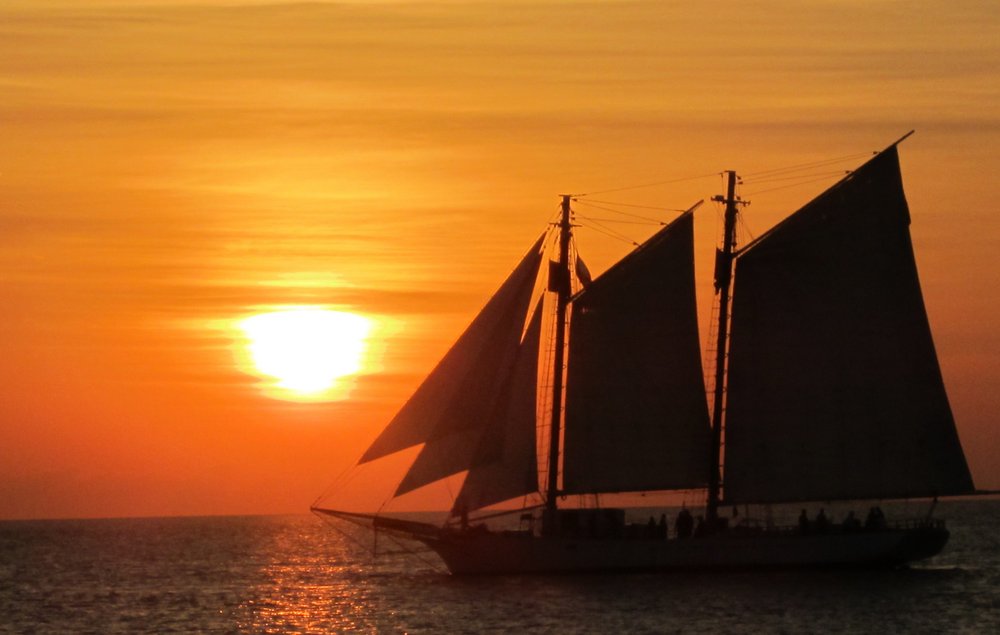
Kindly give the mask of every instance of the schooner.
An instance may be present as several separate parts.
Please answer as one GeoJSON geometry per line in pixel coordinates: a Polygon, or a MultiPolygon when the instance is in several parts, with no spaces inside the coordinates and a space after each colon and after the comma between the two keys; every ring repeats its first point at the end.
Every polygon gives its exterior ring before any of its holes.
{"type": "Polygon", "coordinates": [[[897,148],[901,138],[754,241],[737,249],[734,233],[741,201],[735,196],[736,174],[728,171],[722,244],[716,255],[715,284],[719,308],[711,417],[702,367],[694,282],[694,209],[689,210],[574,294],[571,279],[581,271],[571,259],[571,196],[563,196],[556,255],[544,253],[545,235],[538,239],[449,351],[361,457],[362,464],[423,444],[396,491],[396,497],[449,476],[468,472],[453,505],[451,521],[442,527],[400,519],[314,507],[314,512],[414,538],[436,551],[453,573],[501,573],[839,566],[894,566],[938,554],[950,536],[942,520],[930,518],[868,528],[837,524],[815,530],[732,525],[718,513],[720,505],[937,497],[974,493],[941,375],[915,266],[897,148]],[[698,489],[707,490],[703,521],[695,532],[631,532],[621,508],[561,508],[563,496],[698,489]],[[535,493],[545,501],[525,529],[501,531],[468,520],[469,513],[535,493]],[[539,376],[553,376],[547,443],[537,443],[539,376]],[[543,307],[555,311],[554,355],[549,370],[540,369],[543,307]],[[535,293],[540,277],[549,302],[535,293]]]}

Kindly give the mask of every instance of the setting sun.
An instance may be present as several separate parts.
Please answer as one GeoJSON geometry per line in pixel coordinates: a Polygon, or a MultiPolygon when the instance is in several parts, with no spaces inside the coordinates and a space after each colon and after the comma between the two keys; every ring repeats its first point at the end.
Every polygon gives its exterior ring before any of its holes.
{"type": "Polygon", "coordinates": [[[361,370],[371,324],[368,319],[356,314],[315,308],[293,308],[254,315],[241,321],[239,326],[248,341],[246,347],[256,372],[274,380],[269,386],[277,390],[274,396],[289,398],[332,398],[332,392],[341,378],[356,374],[361,370]]]}

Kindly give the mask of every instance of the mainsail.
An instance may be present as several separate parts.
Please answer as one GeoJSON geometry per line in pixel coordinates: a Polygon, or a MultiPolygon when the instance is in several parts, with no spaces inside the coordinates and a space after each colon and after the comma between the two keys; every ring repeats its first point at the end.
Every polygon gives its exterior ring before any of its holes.
{"type": "Polygon", "coordinates": [[[463,443],[460,437],[472,430],[481,430],[489,420],[507,377],[512,371],[521,340],[542,257],[542,235],[462,335],[365,453],[358,463],[364,463],[421,443],[428,443],[406,478],[410,489],[469,468],[476,443],[463,443]],[[449,450],[453,447],[464,448],[461,457],[454,456],[449,450]]]}
{"type": "Polygon", "coordinates": [[[567,381],[563,489],[567,493],[594,493],[689,488],[702,486],[706,483],[710,434],[698,334],[693,265],[693,213],[688,211],[587,286],[573,301],[567,381]]]}
{"type": "Polygon", "coordinates": [[[897,152],[893,145],[746,248],[737,258],[727,392],[724,488],[726,502],[767,502],[934,496],[969,493],[973,488],[945,391],[922,298],[909,232],[909,213],[903,191],[897,152]]]}

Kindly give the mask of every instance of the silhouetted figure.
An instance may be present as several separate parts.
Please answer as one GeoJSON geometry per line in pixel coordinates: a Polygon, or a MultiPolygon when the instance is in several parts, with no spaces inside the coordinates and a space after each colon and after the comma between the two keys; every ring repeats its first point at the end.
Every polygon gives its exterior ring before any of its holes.
{"type": "Polygon", "coordinates": [[[829,520],[826,516],[823,508],[821,508],[816,518],[815,524],[816,530],[820,533],[825,533],[829,530],[830,524],[829,520]]]}
{"type": "Polygon", "coordinates": [[[879,530],[884,529],[886,525],[884,516],[881,509],[878,507],[871,507],[865,522],[865,529],[872,530],[879,530]]]}
{"type": "Polygon", "coordinates": [[[805,509],[802,509],[800,515],[798,519],[799,529],[800,533],[805,534],[809,533],[810,527],[810,523],[808,519],[807,513],[805,509]]]}
{"type": "Polygon", "coordinates": [[[708,528],[702,516],[697,517],[697,523],[694,530],[694,536],[699,537],[707,535],[708,531],[708,528]]]}
{"type": "Polygon", "coordinates": [[[843,531],[846,533],[857,531],[861,527],[861,523],[856,517],[853,511],[849,511],[842,524],[843,531]]]}
{"type": "Polygon", "coordinates": [[[666,540],[668,532],[666,514],[664,513],[660,516],[657,528],[657,538],[661,540],[666,540]]]}
{"type": "Polygon", "coordinates": [[[691,537],[694,527],[693,519],[690,513],[685,507],[679,512],[675,522],[675,531],[678,538],[687,538],[691,537]]]}
{"type": "Polygon", "coordinates": [[[647,524],[645,537],[649,539],[655,538],[657,534],[657,527],[656,522],[654,516],[651,515],[647,524]]]}

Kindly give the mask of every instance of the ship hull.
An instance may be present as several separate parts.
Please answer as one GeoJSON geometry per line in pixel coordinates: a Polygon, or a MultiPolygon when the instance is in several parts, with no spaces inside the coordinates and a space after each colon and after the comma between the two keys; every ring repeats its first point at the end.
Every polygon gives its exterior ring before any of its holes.
{"type": "Polygon", "coordinates": [[[609,538],[601,539],[576,539],[564,537],[539,537],[517,532],[447,533],[420,539],[439,555],[453,574],[521,574],[528,573],[637,572],[740,569],[896,567],[940,553],[950,534],[942,527],[919,527],[868,532],[803,535],[792,532],[764,532],[742,535],[733,532],[689,539],[655,540],[609,538]]]}

